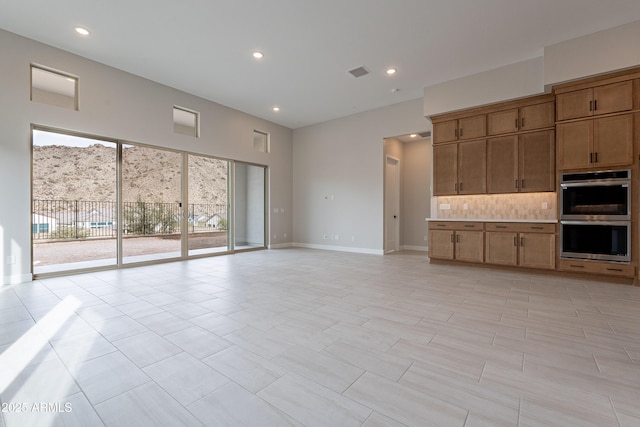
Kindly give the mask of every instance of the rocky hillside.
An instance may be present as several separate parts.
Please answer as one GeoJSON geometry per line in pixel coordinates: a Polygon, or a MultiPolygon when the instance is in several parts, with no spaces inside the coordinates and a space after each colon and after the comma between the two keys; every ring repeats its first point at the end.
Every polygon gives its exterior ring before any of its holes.
{"type": "MultiPolygon", "coordinates": [[[[33,199],[64,200],[115,201],[116,175],[116,149],[99,144],[88,147],[50,146],[33,146],[33,199]]],[[[130,146],[123,149],[123,201],[135,201],[139,199],[150,202],[180,202],[180,176],[181,154],[139,146],[130,146]]],[[[227,162],[196,156],[189,156],[189,203],[220,204],[227,204],[227,162]]]]}

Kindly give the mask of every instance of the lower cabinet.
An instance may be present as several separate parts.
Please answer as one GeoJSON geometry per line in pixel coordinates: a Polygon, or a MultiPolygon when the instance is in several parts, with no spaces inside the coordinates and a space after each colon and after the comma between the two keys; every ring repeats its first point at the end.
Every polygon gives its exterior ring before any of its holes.
{"type": "Polygon", "coordinates": [[[483,262],[484,256],[484,240],[483,223],[475,222],[457,222],[439,221],[439,222],[429,222],[429,258],[439,259],[454,260],[473,262],[483,262]]]}
{"type": "Polygon", "coordinates": [[[604,275],[609,276],[615,276],[627,278],[631,278],[635,277],[635,266],[631,264],[602,262],[598,261],[565,259],[561,259],[559,262],[558,270],[562,271],[575,272],[604,275]]]}
{"type": "Polygon", "coordinates": [[[555,269],[555,225],[549,224],[505,223],[487,223],[486,228],[485,239],[485,263],[492,264],[518,266],[541,269],[555,269]]]}
{"type": "Polygon", "coordinates": [[[540,224],[534,223],[493,223],[471,222],[441,221],[430,221],[429,226],[429,257],[435,259],[455,260],[500,265],[517,266],[541,269],[555,269],[555,224],[549,223],[540,224]]]}

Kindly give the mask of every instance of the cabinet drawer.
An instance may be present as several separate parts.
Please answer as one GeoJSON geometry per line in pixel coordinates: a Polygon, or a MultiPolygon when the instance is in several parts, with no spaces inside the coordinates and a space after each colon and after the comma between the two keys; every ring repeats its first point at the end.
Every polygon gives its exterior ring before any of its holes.
{"type": "Polygon", "coordinates": [[[483,223],[481,222],[474,222],[452,221],[429,221],[429,229],[432,230],[438,229],[445,230],[484,230],[483,223]]]}
{"type": "Polygon", "coordinates": [[[496,231],[530,233],[555,233],[555,224],[551,223],[530,223],[508,222],[503,223],[485,223],[485,231],[496,231]]]}
{"type": "Polygon", "coordinates": [[[635,267],[629,264],[609,263],[592,261],[560,259],[559,264],[559,270],[577,272],[597,274],[621,277],[634,277],[635,267]]]}

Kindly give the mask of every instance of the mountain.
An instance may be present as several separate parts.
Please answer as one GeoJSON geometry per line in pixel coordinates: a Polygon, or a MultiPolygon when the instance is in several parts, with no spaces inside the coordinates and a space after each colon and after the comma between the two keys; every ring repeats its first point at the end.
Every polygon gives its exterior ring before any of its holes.
{"type": "MultiPolygon", "coordinates": [[[[86,147],[63,146],[57,145],[33,146],[33,199],[54,200],[116,201],[116,147],[97,144],[86,147]]],[[[123,146],[122,177],[122,197],[125,202],[141,200],[148,202],[179,202],[181,191],[181,153],[141,146],[123,146]]],[[[189,203],[204,204],[227,204],[227,178],[228,162],[195,155],[188,155],[189,169],[189,203]]]]}

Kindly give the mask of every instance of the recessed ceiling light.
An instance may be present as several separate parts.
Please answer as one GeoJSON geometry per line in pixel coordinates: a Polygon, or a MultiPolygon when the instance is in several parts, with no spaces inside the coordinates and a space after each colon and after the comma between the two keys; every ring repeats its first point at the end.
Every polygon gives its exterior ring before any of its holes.
{"type": "Polygon", "coordinates": [[[412,138],[416,138],[417,136],[417,134],[411,134],[410,137],[412,138]]]}
{"type": "Polygon", "coordinates": [[[76,27],[75,30],[78,34],[85,36],[89,35],[90,33],[86,28],[80,27],[76,27]]]}
{"type": "Polygon", "coordinates": [[[280,110],[280,108],[276,106],[275,106],[271,109],[275,112],[281,111],[280,110]]]}
{"type": "Polygon", "coordinates": [[[263,53],[259,51],[255,51],[253,54],[253,57],[257,59],[262,59],[264,55],[263,54],[263,53]]]}
{"type": "Polygon", "coordinates": [[[390,68],[386,70],[386,73],[389,75],[394,75],[397,71],[397,69],[395,68],[390,68]]]}

